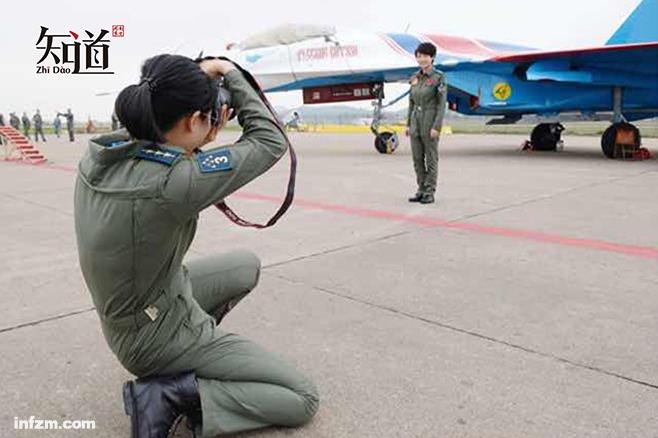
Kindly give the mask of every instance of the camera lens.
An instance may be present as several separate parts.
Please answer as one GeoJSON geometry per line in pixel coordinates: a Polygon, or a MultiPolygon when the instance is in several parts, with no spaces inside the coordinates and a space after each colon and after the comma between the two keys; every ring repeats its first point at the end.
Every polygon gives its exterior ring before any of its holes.
{"type": "MultiPolygon", "coordinates": [[[[212,112],[211,117],[211,121],[213,125],[217,125],[220,121],[220,117],[221,107],[225,104],[229,110],[233,109],[231,105],[231,96],[230,92],[224,85],[224,79],[222,76],[218,81],[218,92],[217,99],[215,107],[212,112]]],[[[229,119],[230,120],[234,118],[237,112],[233,111],[229,119]]]]}

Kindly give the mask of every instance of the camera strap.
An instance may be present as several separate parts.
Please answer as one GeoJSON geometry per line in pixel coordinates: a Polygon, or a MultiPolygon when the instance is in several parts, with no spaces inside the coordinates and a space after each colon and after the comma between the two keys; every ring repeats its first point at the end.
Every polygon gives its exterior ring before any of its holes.
{"type": "Polygon", "coordinates": [[[292,204],[294,197],[295,182],[296,178],[297,158],[294,149],[287,136],[285,130],[281,124],[273,108],[262,90],[251,73],[244,69],[236,63],[225,57],[207,57],[201,58],[201,56],[195,61],[198,62],[208,59],[220,59],[232,62],[243,75],[247,81],[257,93],[273,117],[276,127],[280,131],[284,138],[290,158],[290,169],[287,189],[285,197],[280,207],[270,219],[264,224],[253,223],[241,218],[238,214],[229,207],[224,200],[215,204],[215,207],[221,211],[228,219],[239,226],[260,229],[271,227],[284,215],[292,204]]]}

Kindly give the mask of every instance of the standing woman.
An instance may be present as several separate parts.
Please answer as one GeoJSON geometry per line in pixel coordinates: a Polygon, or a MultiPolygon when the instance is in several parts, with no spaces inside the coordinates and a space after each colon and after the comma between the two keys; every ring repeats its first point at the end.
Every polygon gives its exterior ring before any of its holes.
{"type": "Polygon", "coordinates": [[[437,184],[438,168],[438,143],[445,110],[447,94],[447,87],[443,73],[434,69],[434,61],[436,53],[436,47],[431,43],[424,42],[419,45],[414,53],[420,69],[410,80],[411,87],[409,98],[409,105],[406,134],[411,137],[411,144],[414,169],[416,174],[418,187],[415,195],[408,200],[411,202],[419,202],[423,204],[433,203],[437,184]]]}

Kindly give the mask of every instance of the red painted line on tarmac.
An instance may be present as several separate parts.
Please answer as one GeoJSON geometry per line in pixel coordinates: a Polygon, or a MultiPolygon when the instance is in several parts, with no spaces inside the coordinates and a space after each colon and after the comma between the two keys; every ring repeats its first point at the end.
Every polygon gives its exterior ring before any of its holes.
{"type": "Polygon", "coordinates": [[[14,160],[14,159],[8,160],[2,160],[14,164],[28,166],[28,167],[41,168],[57,170],[69,172],[73,173],[77,172],[77,167],[75,167],[64,165],[60,165],[49,163],[43,163],[35,164],[29,163],[21,159],[14,160]]]}
{"type": "MultiPolygon", "coordinates": [[[[381,219],[398,222],[411,223],[423,226],[434,227],[466,231],[481,234],[492,235],[544,243],[554,244],[569,247],[575,247],[622,254],[649,259],[658,260],[658,248],[627,245],[595,239],[578,238],[533,231],[482,225],[464,222],[454,222],[426,216],[415,216],[387,211],[366,209],[299,199],[295,199],[294,205],[305,208],[340,213],[357,217],[381,219]]],[[[245,192],[238,192],[232,196],[243,199],[276,202],[280,202],[280,198],[271,196],[245,192]]]]}
{"type": "Polygon", "coordinates": [[[48,164],[47,163],[42,165],[43,167],[51,169],[64,171],[73,173],[77,173],[77,168],[69,166],[64,165],[48,164]]]}
{"type": "MultiPolygon", "coordinates": [[[[368,209],[301,199],[296,198],[293,206],[309,209],[343,214],[356,217],[386,220],[396,222],[417,224],[421,226],[443,228],[511,238],[570,247],[588,249],[621,254],[648,259],[658,260],[658,248],[629,245],[594,239],[579,238],[527,230],[490,226],[464,222],[455,222],[428,216],[416,216],[388,211],[368,209]]],[[[280,197],[240,191],[231,195],[240,199],[281,203],[280,197]]],[[[77,168],[73,166],[49,164],[45,163],[34,167],[70,172],[77,172],[77,168]]]]}

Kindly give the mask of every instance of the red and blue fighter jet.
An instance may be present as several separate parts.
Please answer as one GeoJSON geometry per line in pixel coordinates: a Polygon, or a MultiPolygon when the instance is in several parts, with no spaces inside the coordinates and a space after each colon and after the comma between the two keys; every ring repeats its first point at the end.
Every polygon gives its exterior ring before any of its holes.
{"type": "Polygon", "coordinates": [[[436,68],[446,74],[449,87],[448,100],[450,109],[466,115],[495,116],[489,123],[498,124],[515,123],[525,115],[538,115],[542,122],[532,130],[531,142],[536,150],[555,150],[560,140],[561,120],[610,120],[611,124],[601,137],[602,153],[611,158],[616,157],[616,145],[621,139],[636,149],[640,147],[640,132],[631,122],[658,116],[658,0],[643,0],[604,46],[556,51],[540,51],[520,46],[446,35],[398,33],[378,34],[350,31],[338,31],[332,27],[290,25],[268,31],[229,46],[227,55],[251,71],[266,91],[303,90],[305,104],[359,100],[375,100],[375,114],[372,129],[376,136],[375,145],[380,152],[395,150],[384,145],[399,141],[395,133],[380,131],[384,83],[407,82],[417,68],[413,53],[420,42],[429,41],[437,47],[436,68]]]}

